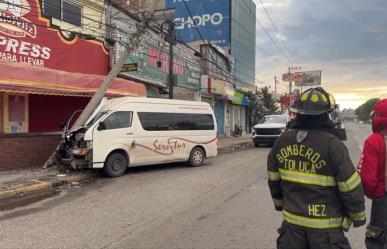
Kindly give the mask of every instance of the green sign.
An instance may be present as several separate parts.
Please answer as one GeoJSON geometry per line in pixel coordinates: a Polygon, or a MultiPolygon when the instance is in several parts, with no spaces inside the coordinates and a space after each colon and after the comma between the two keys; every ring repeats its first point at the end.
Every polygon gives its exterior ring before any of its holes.
{"type": "Polygon", "coordinates": [[[236,92],[234,93],[234,97],[232,101],[232,104],[238,105],[242,105],[243,100],[244,96],[242,93],[236,92]]]}

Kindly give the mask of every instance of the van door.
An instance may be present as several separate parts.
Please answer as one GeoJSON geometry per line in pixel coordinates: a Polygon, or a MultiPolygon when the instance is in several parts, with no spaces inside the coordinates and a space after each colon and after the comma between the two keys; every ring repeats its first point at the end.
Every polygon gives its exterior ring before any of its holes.
{"type": "Polygon", "coordinates": [[[110,152],[117,149],[121,149],[129,153],[129,151],[133,141],[134,132],[132,126],[133,112],[129,111],[117,111],[112,113],[101,122],[94,127],[93,134],[93,164],[100,164],[104,163],[106,159],[110,152]]]}

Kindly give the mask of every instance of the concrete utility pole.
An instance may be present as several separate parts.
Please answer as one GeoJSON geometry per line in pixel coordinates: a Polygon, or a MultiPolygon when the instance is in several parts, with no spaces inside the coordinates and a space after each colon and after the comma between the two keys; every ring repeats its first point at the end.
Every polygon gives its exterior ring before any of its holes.
{"type": "Polygon", "coordinates": [[[275,89],[275,93],[277,93],[277,76],[274,76],[274,81],[275,89]]]}
{"type": "MultiPolygon", "coordinates": [[[[118,60],[114,65],[102,84],[98,90],[93,96],[79,117],[74,124],[71,129],[73,131],[78,128],[83,126],[94,111],[104,96],[107,90],[111,85],[114,79],[118,74],[121,71],[122,67],[128,58],[131,53],[137,48],[142,36],[145,32],[148,25],[149,18],[145,17],[140,19],[140,21],[137,25],[137,32],[133,34],[131,38],[131,42],[124,50],[118,60]]],[[[150,12],[150,13],[154,14],[153,13],[159,1],[155,1],[150,12]]],[[[139,20],[139,18],[137,17],[134,19],[139,20]]]]}
{"type": "Polygon", "coordinates": [[[173,47],[176,43],[175,34],[175,25],[172,20],[168,20],[166,23],[168,24],[168,35],[166,38],[167,42],[169,42],[169,72],[168,77],[169,95],[169,99],[173,99],[174,97],[174,86],[175,82],[174,71],[174,52],[173,47]]]}

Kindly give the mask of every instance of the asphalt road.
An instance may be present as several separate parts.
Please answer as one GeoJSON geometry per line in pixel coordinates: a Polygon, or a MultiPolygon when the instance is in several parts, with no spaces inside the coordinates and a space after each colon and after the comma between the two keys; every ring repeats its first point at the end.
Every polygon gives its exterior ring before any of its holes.
{"type": "MultiPolygon", "coordinates": [[[[97,248],[170,249],[185,248],[221,249],[241,248],[275,249],[276,231],[282,221],[281,214],[275,211],[267,188],[266,167],[266,158],[270,148],[259,148],[223,155],[210,161],[207,165],[197,168],[190,168],[183,165],[151,166],[132,169],[125,176],[115,179],[100,179],[90,184],[79,186],[71,186],[69,190],[64,190],[56,197],[22,208],[0,213],[0,248],[83,248],[97,248]]],[[[354,164],[358,162],[360,155],[360,148],[369,131],[369,127],[347,124],[349,141],[346,142],[354,164]]],[[[364,249],[364,227],[350,230],[348,235],[354,249],[364,249]]]]}

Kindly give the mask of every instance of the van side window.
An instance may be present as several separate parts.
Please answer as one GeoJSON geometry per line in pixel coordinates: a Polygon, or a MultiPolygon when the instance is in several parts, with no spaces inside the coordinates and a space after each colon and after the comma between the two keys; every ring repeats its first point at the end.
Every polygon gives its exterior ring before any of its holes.
{"type": "Polygon", "coordinates": [[[126,128],[131,126],[132,120],[132,112],[124,111],[119,111],[113,113],[103,121],[105,130],[113,129],[126,128]]]}
{"type": "Polygon", "coordinates": [[[214,122],[212,114],[196,114],[174,113],[166,113],[144,112],[139,112],[138,115],[142,126],[144,130],[151,131],[156,131],[179,130],[214,130],[214,122]]]}

